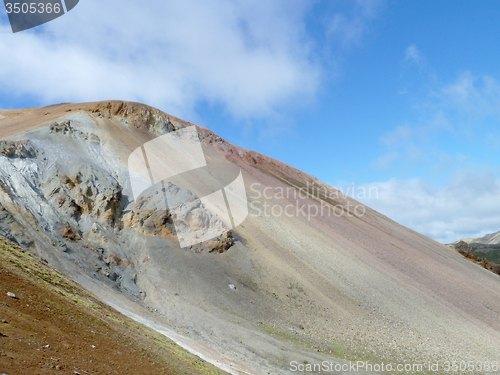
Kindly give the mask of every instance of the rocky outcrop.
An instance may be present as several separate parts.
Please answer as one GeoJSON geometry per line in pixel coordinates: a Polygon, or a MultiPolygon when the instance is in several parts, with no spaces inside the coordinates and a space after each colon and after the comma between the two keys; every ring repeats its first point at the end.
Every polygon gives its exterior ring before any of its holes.
{"type": "Polygon", "coordinates": [[[123,224],[125,227],[129,227],[147,235],[160,236],[166,239],[174,239],[175,231],[170,212],[165,208],[161,209],[155,208],[145,208],[144,205],[147,200],[147,197],[141,196],[134,204],[129,211],[123,215],[123,224]]]}
{"type": "Polygon", "coordinates": [[[13,141],[7,140],[0,140],[0,154],[1,154],[9,158],[32,158],[36,156],[36,151],[31,142],[28,140],[13,141]]]}
{"type": "Polygon", "coordinates": [[[463,255],[468,255],[473,254],[473,250],[467,243],[463,241],[459,241],[458,243],[454,245],[455,249],[463,255]]]}
{"type": "Polygon", "coordinates": [[[56,122],[50,125],[50,130],[51,134],[67,135],[74,138],[77,137],[83,140],[87,140],[99,143],[100,141],[99,137],[94,133],[89,133],[85,132],[75,129],[73,125],[73,121],[67,120],[60,123],[56,122]]]}
{"type": "Polygon", "coordinates": [[[120,225],[121,217],[120,207],[121,203],[122,193],[120,183],[107,174],[91,165],[82,165],[75,175],[69,177],[65,174],[60,174],[57,168],[53,168],[52,172],[43,185],[44,195],[47,200],[62,214],[70,217],[78,221],[85,215],[89,216],[104,224],[113,226],[120,225]]]}
{"type": "Polygon", "coordinates": [[[213,242],[208,246],[212,249],[208,252],[215,253],[222,253],[228,250],[234,243],[234,239],[231,234],[231,232],[227,232],[221,236],[214,241],[210,241],[213,242]]]}
{"type": "Polygon", "coordinates": [[[194,233],[195,238],[206,236],[212,239],[190,247],[195,252],[200,253],[205,251],[210,252],[221,253],[229,249],[235,243],[221,220],[204,207],[200,199],[188,192],[183,192],[174,185],[169,185],[165,190],[153,188],[140,196],[123,216],[122,221],[124,227],[129,227],[146,235],[159,236],[166,240],[176,240],[190,242],[194,233]],[[183,194],[184,203],[170,208],[167,204],[167,196],[172,197],[183,194]],[[212,237],[211,233],[222,233],[227,231],[226,235],[212,237]]]}
{"type": "Polygon", "coordinates": [[[112,101],[98,104],[90,111],[96,116],[100,118],[106,118],[110,119],[115,116],[120,118],[130,126],[141,130],[163,134],[185,127],[189,123],[172,116],[170,116],[159,110],[145,105],[129,102],[112,101]]]}
{"type": "Polygon", "coordinates": [[[63,228],[61,232],[62,237],[65,238],[73,240],[81,240],[81,237],[76,234],[75,233],[69,224],[66,224],[63,228]]]}
{"type": "Polygon", "coordinates": [[[23,227],[16,219],[4,206],[0,204],[0,233],[1,235],[18,244],[25,248],[31,247],[35,243],[32,237],[23,227]]]}

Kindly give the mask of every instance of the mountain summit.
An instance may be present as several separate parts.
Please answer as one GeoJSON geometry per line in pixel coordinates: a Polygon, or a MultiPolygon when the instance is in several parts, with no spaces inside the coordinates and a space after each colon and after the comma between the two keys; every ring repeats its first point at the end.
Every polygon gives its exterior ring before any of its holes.
{"type": "Polygon", "coordinates": [[[233,145],[207,129],[179,119],[143,104],[112,101],[0,111],[0,233],[66,274],[112,306],[155,329],[193,340],[245,367],[225,368],[228,372],[292,373],[290,364],[321,363],[326,360],[341,364],[347,359],[399,363],[428,363],[432,361],[494,361],[500,358],[500,278],[461,257],[456,251],[402,226],[309,175],[272,158],[233,145]],[[203,154],[204,160],[194,174],[187,170],[161,184],[155,172],[173,160],[184,163],[188,157],[173,146],[157,146],[158,153],[148,153],[157,138],[184,133],[189,129],[189,136],[174,135],[170,140],[203,154]],[[134,195],[133,186],[139,182],[150,181],[138,196],[134,195]],[[244,187],[226,189],[241,175],[244,187]],[[153,155],[161,155],[165,163],[151,163],[153,155]],[[136,164],[131,168],[130,157],[136,151],[136,164]]]}

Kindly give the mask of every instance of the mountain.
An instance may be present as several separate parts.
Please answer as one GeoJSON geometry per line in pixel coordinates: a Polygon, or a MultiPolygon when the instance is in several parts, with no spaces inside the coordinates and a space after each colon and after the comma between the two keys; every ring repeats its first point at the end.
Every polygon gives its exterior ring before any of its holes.
{"type": "Polygon", "coordinates": [[[231,359],[227,372],[294,373],[291,363],[306,365],[327,361],[341,365],[352,359],[398,363],[428,363],[432,361],[493,361],[500,358],[500,280],[498,276],[463,258],[458,252],[398,224],[309,175],[270,157],[233,145],[207,129],[179,119],[143,104],[114,101],[0,111],[0,233],[72,278],[115,309],[181,342],[211,362],[220,354],[231,359]],[[198,141],[186,146],[195,156],[201,149],[208,166],[174,176],[169,169],[195,162],[178,145],[189,139],[198,141]],[[235,183],[241,176],[249,205],[238,204],[235,183]],[[174,182],[152,185],[162,174],[172,176],[174,182]],[[151,164],[154,155],[177,163],[151,164]],[[203,199],[211,184],[222,192],[203,199]],[[163,146],[156,140],[168,138],[170,146],[163,146]],[[149,153],[154,145],[157,155],[149,153]],[[195,349],[195,342],[205,349],[195,349]]]}
{"type": "MultiPolygon", "coordinates": [[[[460,240],[469,245],[472,252],[478,255],[479,257],[487,259],[490,262],[494,263],[492,266],[499,275],[500,273],[500,232],[494,232],[496,233],[487,234],[481,237],[475,238],[471,238],[460,240]]],[[[457,241],[458,244],[461,241],[457,241]]]]}
{"type": "Polygon", "coordinates": [[[500,244],[500,231],[493,233],[484,235],[484,236],[476,238],[470,238],[461,240],[467,243],[476,243],[480,244],[491,245],[500,244]]]}

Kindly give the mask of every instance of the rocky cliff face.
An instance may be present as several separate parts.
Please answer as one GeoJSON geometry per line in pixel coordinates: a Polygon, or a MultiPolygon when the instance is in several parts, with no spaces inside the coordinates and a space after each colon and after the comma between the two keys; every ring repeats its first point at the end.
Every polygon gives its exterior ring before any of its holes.
{"type": "MultiPolygon", "coordinates": [[[[157,236],[173,243],[177,238],[171,215],[157,189],[147,192],[136,201],[131,200],[127,170],[119,164],[116,157],[105,144],[107,137],[96,124],[96,119],[117,119],[136,130],[160,134],[174,130],[175,126],[169,117],[157,110],[144,106],[108,103],[95,106],[91,111],[68,115],[66,119],[52,122],[49,126],[27,133],[28,139],[0,140],[0,234],[45,258],[69,267],[77,263],[81,269],[101,280],[110,281],[135,298],[144,298],[145,292],[136,285],[138,259],[132,255],[126,241],[136,235],[157,236]],[[54,247],[64,254],[53,253],[54,247]]],[[[195,224],[198,231],[206,224],[208,231],[213,222],[196,220],[201,216],[213,217],[193,195],[192,204],[180,215],[187,228],[195,224]]],[[[232,245],[231,236],[226,235],[193,248],[197,252],[223,252],[232,245]]],[[[177,192],[178,188],[170,185],[170,190],[177,192]]],[[[177,126],[183,126],[182,121],[177,121],[177,126]]]]}

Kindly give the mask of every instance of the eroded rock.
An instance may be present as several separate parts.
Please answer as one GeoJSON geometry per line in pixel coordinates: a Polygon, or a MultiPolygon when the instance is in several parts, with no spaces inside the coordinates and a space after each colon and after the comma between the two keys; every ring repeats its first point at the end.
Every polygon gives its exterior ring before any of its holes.
{"type": "Polygon", "coordinates": [[[14,141],[6,140],[0,140],[0,154],[1,154],[10,158],[32,158],[36,157],[36,149],[29,140],[25,139],[25,140],[14,141]]]}
{"type": "Polygon", "coordinates": [[[81,139],[86,141],[90,141],[98,143],[100,142],[100,138],[96,134],[92,133],[87,133],[82,131],[75,128],[73,121],[67,120],[60,123],[56,122],[50,125],[50,130],[51,134],[68,135],[74,138],[77,137],[81,139]]]}

